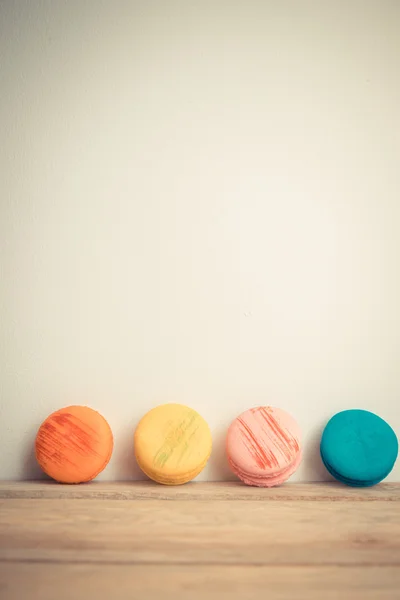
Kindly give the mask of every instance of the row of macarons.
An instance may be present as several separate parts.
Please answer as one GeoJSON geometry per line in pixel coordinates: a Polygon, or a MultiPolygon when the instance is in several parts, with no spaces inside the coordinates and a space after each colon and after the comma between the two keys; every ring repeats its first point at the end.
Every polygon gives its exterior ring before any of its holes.
{"type": "MultiPolygon", "coordinates": [[[[203,470],[211,454],[212,440],[209,426],[196,410],[181,404],[163,404],[152,409],[141,419],[135,431],[133,448],[138,465],[149,478],[161,484],[178,485],[192,480],[203,470]]],[[[258,406],[241,413],[229,426],[226,438],[226,454],[231,469],[235,475],[247,485],[270,487],[282,484],[292,476],[302,460],[301,432],[295,418],[283,409],[270,406],[258,406]]],[[[107,421],[100,413],[87,406],[76,405],[63,408],[51,414],[40,426],[35,443],[36,458],[43,472],[60,483],[80,483],[92,480],[107,466],[113,452],[113,434],[107,421]]],[[[398,441],[395,433],[388,423],[376,414],[365,410],[352,409],[339,412],[330,419],[323,432],[320,447],[322,461],[331,475],[339,481],[352,486],[372,486],[383,480],[392,470],[398,456],[398,441]]]]}

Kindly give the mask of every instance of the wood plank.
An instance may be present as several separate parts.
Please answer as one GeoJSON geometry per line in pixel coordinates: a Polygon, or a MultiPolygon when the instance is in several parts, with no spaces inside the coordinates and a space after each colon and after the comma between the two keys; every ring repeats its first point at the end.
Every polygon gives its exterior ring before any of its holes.
{"type": "Polygon", "coordinates": [[[340,500],[356,501],[360,502],[369,501],[395,501],[400,502],[400,483],[383,483],[370,488],[352,488],[336,482],[306,483],[288,483],[282,486],[268,489],[245,486],[239,482],[194,482],[181,486],[162,486],[150,481],[132,482],[91,482],[87,484],[75,485],[62,485],[47,479],[46,481],[14,482],[0,482],[0,499],[32,498],[57,499],[65,498],[111,500],[143,500],[147,499],[168,500],[246,500],[260,501],[273,500],[282,500],[301,501],[306,500],[330,502],[340,500]]]}
{"type": "Polygon", "coordinates": [[[264,597],[273,600],[338,600],[394,600],[399,598],[400,580],[400,570],[395,567],[372,567],[367,569],[358,567],[264,567],[238,566],[233,569],[229,566],[153,566],[66,564],[61,565],[8,563],[0,563],[0,597],[5,600],[20,600],[25,597],[34,600],[86,600],[91,597],[100,600],[131,600],[175,600],[180,597],[189,600],[240,600],[259,600],[264,597]]]}
{"type": "Polygon", "coordinates": [[[25,500],[0,501],[0,559],[34,561],[75,561],[144,564],[152,563],[286,565],[310,564],[314,565],[377,564],[400,565],[400,506],[398,502],[359,502],[338,500],[334,502],[298,501],[283,500],[267,502],[247,500],[203,500],[199,502],[178,499],[173,502],[153,499],[118,502],[114,500],[70,499],[46,500],[25,500]]]}

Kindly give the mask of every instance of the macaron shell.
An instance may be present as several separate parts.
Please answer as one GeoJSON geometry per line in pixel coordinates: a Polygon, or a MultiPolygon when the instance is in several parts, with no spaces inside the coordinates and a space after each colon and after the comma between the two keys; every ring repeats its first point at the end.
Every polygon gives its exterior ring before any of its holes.
{"type": "Polygon", "coordinates": [[[110,460],[113,448],[113,435],[108,423],[100,413],[86,406],[69,406],[52,413],[43,423],[40,427],[36,438],[35,447],[37,461],[45,473],[57,481],[64,483],[80,483],[92,480],[104,469],[110,460]]]}
{"type": "Polygon", "coordinates": [[[372,412],[358,409],[354,409],[339,412],[330,419],[323,432],[320,449],[323,461],[329,472],[337,479],[349,485],[358,486],[368,486],[373,485],[384,479],[391,471],[395,463],[398,453],[398,443],[396,435],[388,423],[372,412]]]}
{"type": "Polygon", "coordinates": [[[195,410],[180,404],[166,404],[157,407],[147,413],[138,424],[134,438],[135,455],[139,466],[146,475],[155,481],[167,485],[179,485],[191,480],[199,474],[206,464],[211,453],[212,443],[211,434],[207,423],[195,410]]]}
{"type": "Polygon", "coordinates": [[[227,450],[228,458],[232,466],[235,465],[242,475],[247,473],[247,478],[258,481],[276,477],[280,480],[282,475],[286,471],[289,475],[293,473],[292,467],[297,468],[301,456],[300,445],[300,428],[293,417],[281,409],[268,406],[251,409],[241,414],[230,426],[227,437],[227,450]]]}

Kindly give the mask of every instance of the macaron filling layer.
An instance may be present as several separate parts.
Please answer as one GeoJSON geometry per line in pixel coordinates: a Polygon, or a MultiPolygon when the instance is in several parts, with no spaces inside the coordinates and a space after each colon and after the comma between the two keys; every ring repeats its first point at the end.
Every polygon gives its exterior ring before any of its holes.
{"type": "Polygon", "coordinates": [[[343,475],[337,471],[326,461],[322,452],[321,453],[321,458],[323,463],[325,467],[332,476],[337,480],[347,485],[354,487],[368,487],[373,486],[377,484],[383,480],[388,476],[392,469],[392,468],[388,471],[382,476],[376,479],[370,480],[366,480],[354,479],[347,477],[343,475]]]}
{"type": "Polygon", "coordinates": [[[137,456],[136,459],[140,468],[147,477],[156,482],[165,485],[180,485],[188,482],[195,478],[205,467],[209,457],[206,458],[203,463],[190,472],[183,474],[166,475],[159,472],[153,471],[144,466],[140,460],[137,456]]]}
{"type": "Polygon", "coordinates": [[[259,487],[272,487],[283,484],[297,469],[302,460],[302,453],[300,450],[296,457],[290,465],[286,468],[277,473],[271,474],[257,475],[245,472],[239,466],[235,464],[231,458],[228,459],[234,473],[246,484],[259,487]]]}

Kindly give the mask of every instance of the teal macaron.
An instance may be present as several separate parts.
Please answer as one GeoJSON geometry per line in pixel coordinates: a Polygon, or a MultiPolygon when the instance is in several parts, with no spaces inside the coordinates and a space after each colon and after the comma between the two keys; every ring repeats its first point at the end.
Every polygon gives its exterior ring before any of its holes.
{"type": "Polygon", "coordinates": [[[398,441],[395,433],[388,423],[376,414],[365,410],[353,409],[339,412],[330,419],[323,432],[320,447],[321,458],[329,473],[337,480],[350,486],[361,487],[373,486],[387,477],[393,468],[398,455],[398,441]]]}

